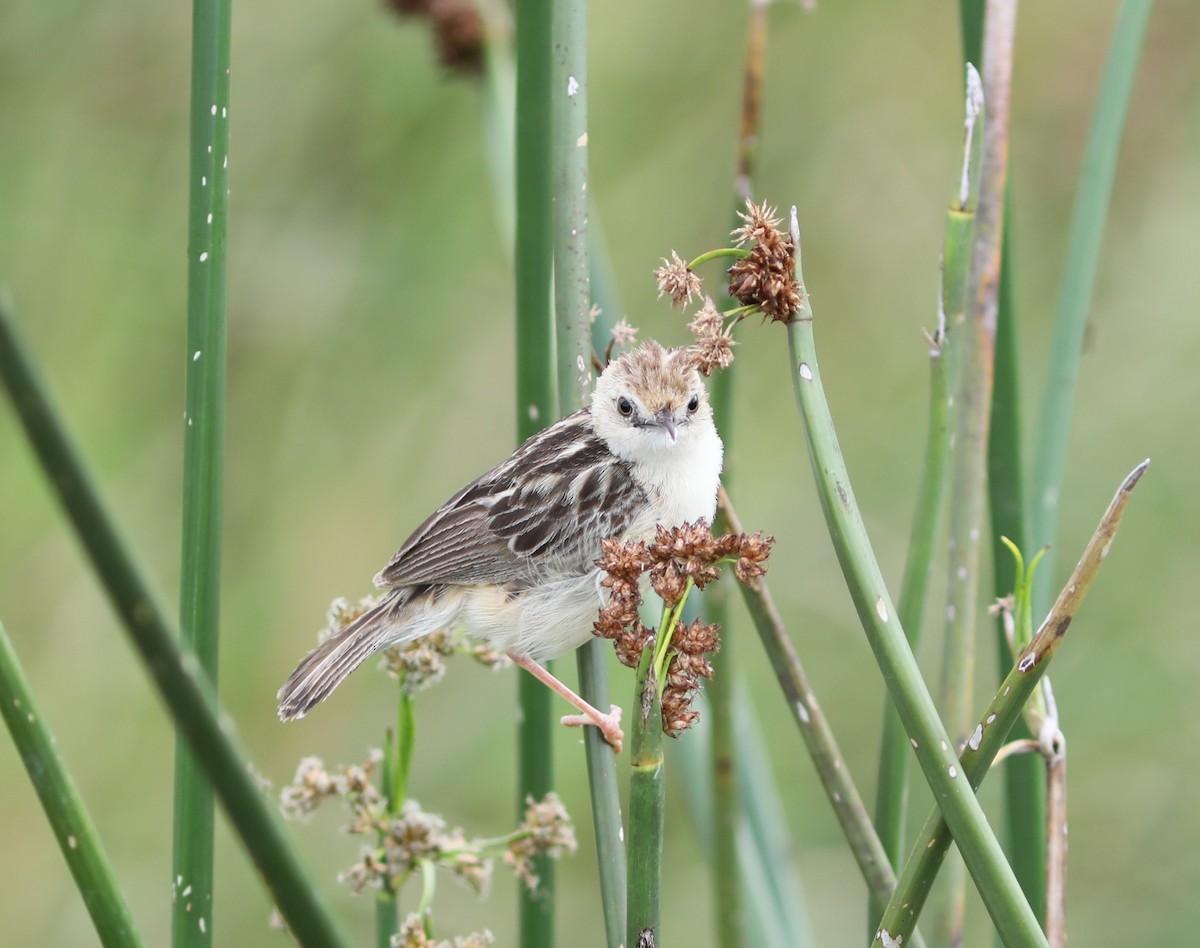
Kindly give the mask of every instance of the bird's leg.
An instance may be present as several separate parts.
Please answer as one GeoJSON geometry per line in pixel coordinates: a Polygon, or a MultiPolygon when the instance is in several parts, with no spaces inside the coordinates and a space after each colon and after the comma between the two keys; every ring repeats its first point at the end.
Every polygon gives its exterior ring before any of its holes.
{"type": "Polygon", "coordinates": [[[594,725],[598,727],[605,739],[613,748],[615,753],[622,751],[623,733],[619,725],[621,714],[621,707],[612,704],[609,714],[602,712],[590,704],[551,674],[545,667],[527,657],[517,656],[509,653],[509,658],[516,664],[523,668],[548,687],[580,710],[583,714],[562,716],[561,721],[562,725],[573,726],[594,725]]]}

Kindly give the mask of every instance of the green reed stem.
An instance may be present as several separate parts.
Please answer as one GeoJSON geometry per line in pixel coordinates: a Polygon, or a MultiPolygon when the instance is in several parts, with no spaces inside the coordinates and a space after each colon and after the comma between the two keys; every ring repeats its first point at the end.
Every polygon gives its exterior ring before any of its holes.
{"type": "MultiPolygon", "coordinates": [[[[734,699],[734,727],[737,743],[733,759],[742,800],[743,826],[737,837],[739,859],[744,881],[743,897],[747,943],[759,948],[805,948],[816,943],[794,859],[794,846],[760,726],[749,694],[740,681],[734,699]]],[[[714,831],[710,708],[704,692],[694,699],[694,706],[701,716],[692,728],[694,739],[681,741],[671,747],[672,764],[680,775],[680,781],[704,859],[710,863],[714,858],[714,831]]]]}
{"type": "MultiPolygon", "coordinates": [[[[1001,597],[1014,587],[1010,556],[1006,556],[997,537],[1004,535],[1026,549],[1028,536],[1021,429],[1017,314],[1015,310],[1013,234],[1009,185],[1006,190],[996,336],[992,408],[989,430],[989,506],[992,528],[993,593],[1001,597]]],[[[1003,769],[1006,847],[1013,869],[1037,915],[1042,918],[1040,894],[1044,889],[1044,782],[1041,761],[1028,755],[1017,755],[1003,769]]],[[[980,64],[985,0],[960,0],[964,62],[980,64]]],[[[995,641],[1000,673],[1008,666],[1011,657],[1001,623],[997,621],[995,641]]],[[[1028,736],[1023,723],[1018,722],[1014,736],[1028,736]]]]}
{"type": "MultiPolygon", "coordinates": [[[[517,424],[519,442],[558,418],[554,317],[552,306],[553,243],[552,134],[552,65],[551,56],[553,3],[549,0],[518,0],[516,7],[517,41],[516,114],[516,276],[517,424]]],[[[519,676],[517,815],[522,817],[529,798],[540,799],[553,788],[552,694],[528,674],[519,676]]],[[[541,857],[534,866],[543,881],[535,893],[519,886],[520,943],[531,948],[550,948],[554,942],[554,866],[541,857]]]]}
{"type": "MultiPolygon", "coordinates": [[[[950,531],[941,687],[942,714],[954,747],[961,746],[970,722],[979,608],[981,561],[987,491],[987,456],[990,426],[1005,198],[1007,186],[1012,64],[1016,24],[1016,0],[988,0],[985,10],[981,75],[987,105],[983,127],[983,152],[973,245],[971,250],[962,342],[962,366],[956,396],[956,432],[949,516],[950,531]]],[[[942,941],[961,942],[965,911],[965,880],[959,860],[954,860],[946,873],[947,891],[937,927],[942,941]]]]}
{"type": "Polygon", "coordinates": [[[58,842],[61,851],[92,920],[101,944],[108,948],[140,948],[144,943],[87,810],[33,694],[4,626],[0,622],[0,710],[58,842]]]}
{"type": "Polygon", "coordinates": [[[1034,581],[1034,614],[1044,611],[1054,574],[1054,543],[1056,532],[1071,413],[1110,197],[1131,94],[1152,6],[1152,0],[1124,0],[1117,18],[1086,145],[1068,242],[1064,272],[1054,323],[1046,381],[1039,419],[1031,495],[1034,544],[1051,548],[1034,581]]]}
{"type": "MultiPolygon", "coordinates": [[[[974,789],[980,785],[998,751],[1003,746],[1075,616],[1113,542],[1132,491],[1150,462],[1144,461],[1126,477],[1106,511],[1074,571],[1036,635],[1011,670],[969,738],[960,758],[961,768],[974,789]]],[[[911,850],[894,895],[885,912],[875,944],[884,946],[906,944],[953,838],[942,813],[935,806],[911,850]]],[[[1032,942],[1012,939],[1002,931],[1005,945],[1045,944],[1045,938],[1032,942]]]]}
{"type": "Polygon", "coordinates": [[[184,648],[104,507],[93,481],[51,404],[47,391],[6,310],[0,305],[0,374],[49,483],[53,486],[101,582],[177,727],[181,730],[290,929],[304,946],[337,946],[347,944],[298,861],[240,745],[233,722],[219,709],[210,681],[191,650],[184,648]]]}
{"type": "MultiPolygon", "coordinates": [[[[226,285],[230,81],[231,0],[193,0],[189,186],[188,285],[180,628],[185,645],[191,648],[216,691],[218,661],[223,449],[225,418],[226,285]]],[[[213,884],[214,794],[182,733],[176,738],[172,879],[177,891],[190,886],[190,898],[175,898],[172,910],[172,944],[177,948],[210,946],[213,936],[213,884]]]]}
{"type": "MultiPolygon", "coordinates": [[[[966,293],[982,150],[982,91],[977,74],[969,67],[966,88],[966,127],[962,170],[957,197],[946,210],[942,254],[942,280],[939,295],[938,326],[930,337],[930,385],[925,459],[901,587],[899,613],[912,650],[917,650],[923,624],[934,553],[941,528],[952,430],[956,422],[950,394],[956,388],[960,365],[966,293]]],[[[899,866],[904,844],[910,746],[899,718],[890,702],[884,708],[874,824],[891,865],[899,866]]],[[[875,933],[886,902],[871,896],[869,910],[869,932],[875,933]]]]}
{"type": "MultiPolygon", "coordinates": [[[[992,528],[993,591],[998,598],[1014,590],[1016,581],[1012,557],[1004,550],[999,537],[1008,537],[1021,549],[1029,548],[1020,416],[1019,358],[1013,280],[1014,264],[1007,210],[1003,241],[997,325],[995,371],[989,446],[989,506],[992,528]]],[[[1018,755],[1009,759],[1003,769],[1006,847],[1013,869],[1040,922],[1044,921],[1045,861],[1045,785],[1044,765],[1036,755],[1018,755]]],[[[994,626],[999,680],[1013,658],[1005,635],[1002,618],[994,626]]],[[[1016,722],[1010,738],[1017,739],[1032,737],[1023,719],[1016,722]]]]}
{"type": "MultiPolygon", "coordinates": [[[[745,603],[827,797],[831,804],[872,899],[886,905],[895,889],[896,875],[871,822],[869,814],[789,636],[764,577],[740,584],[745,603]]],[[[723,489],[719,496],[719,513],[733,532],[742,532],[742,526],[726,493],[723,489]]],[[[924,943],[918,935],[912,944],[919,946],[924,943]]]]}
{"type": "Polygon", "coordinates": [[[939,809],[944,813],[994,923],[1011,944],[1044,945],[1044,938],[973,792],[960,770],[956,755],[921,676],[885,584],[860,515],[837,440],[817,365],[811,306],[803,287],[798,222],[793,208],[791,230],[796,252],[795,274],[802,290],[802,306],[787,323],[795,399],[805,423],[805,433],[818,491],[836,553],[860,619],[902,721],[939,809]]]}
{"type": "MultiPolygon", "coordinates": [[[[555,7],[553,33],[553,99],[554,263],[555,318],[559,404],[562,411],[574,410],[584,404],[591,388],[593,340],[591,271],[594,255],[590,238],[588,179],[588,122],[587,3],[559,3],[555,7]]],[[[596,727],[584,727],[583,732],[593,818],[602,909],[608,948],[621,946],[625,933],[627,888],[626,865],[615,754],[596,727]]],[[[610,704],[605,651],[600,640],[589,641],[576,652],[580,694],[594,706],[605,710],[610,704]]],[[[612,326],[612,311],[606,313],[602,324],[612,326]]]]}

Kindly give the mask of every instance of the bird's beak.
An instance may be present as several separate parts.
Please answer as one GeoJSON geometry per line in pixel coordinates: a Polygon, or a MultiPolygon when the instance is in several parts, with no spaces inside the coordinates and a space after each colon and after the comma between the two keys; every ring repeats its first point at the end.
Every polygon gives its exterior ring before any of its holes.
{"type": "Polygon", "coordinates": [[[657,424],[665,430],[669,436],[673,443],[676,441],[676,429],[674,416],[670,409],[663,409],[657,413],[655,417],[657,424]]]}

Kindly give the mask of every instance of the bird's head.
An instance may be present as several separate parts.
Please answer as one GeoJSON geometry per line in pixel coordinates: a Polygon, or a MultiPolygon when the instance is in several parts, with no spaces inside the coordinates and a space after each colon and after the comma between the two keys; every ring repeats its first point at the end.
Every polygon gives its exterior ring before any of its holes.
{"type": "Polygon", "coordinates": [[[591,409],[596,432],[619,457],[635,462],[686,446],[696,438],[710,434],[713,429],[712,410],[700,374],[696,369],[693,356],[685,349],[667,349],[651,341],[622,355],[606,368],[598,380],[592,396],[591,409]]]}

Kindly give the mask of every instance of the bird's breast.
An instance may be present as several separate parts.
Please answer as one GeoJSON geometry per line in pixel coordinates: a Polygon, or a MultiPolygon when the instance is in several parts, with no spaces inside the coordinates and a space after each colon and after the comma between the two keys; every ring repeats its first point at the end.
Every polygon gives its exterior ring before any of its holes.
{"type": "Polygon", "coordinates": [[[634,475],[646,492],[650,502],[640,525],[648,533],[655,525],[676,526],[702,519],[710,523],[715,513],[717,493],[722,466],[723,448],[715,429],[711,435],[637,467],[634,475]]]}

